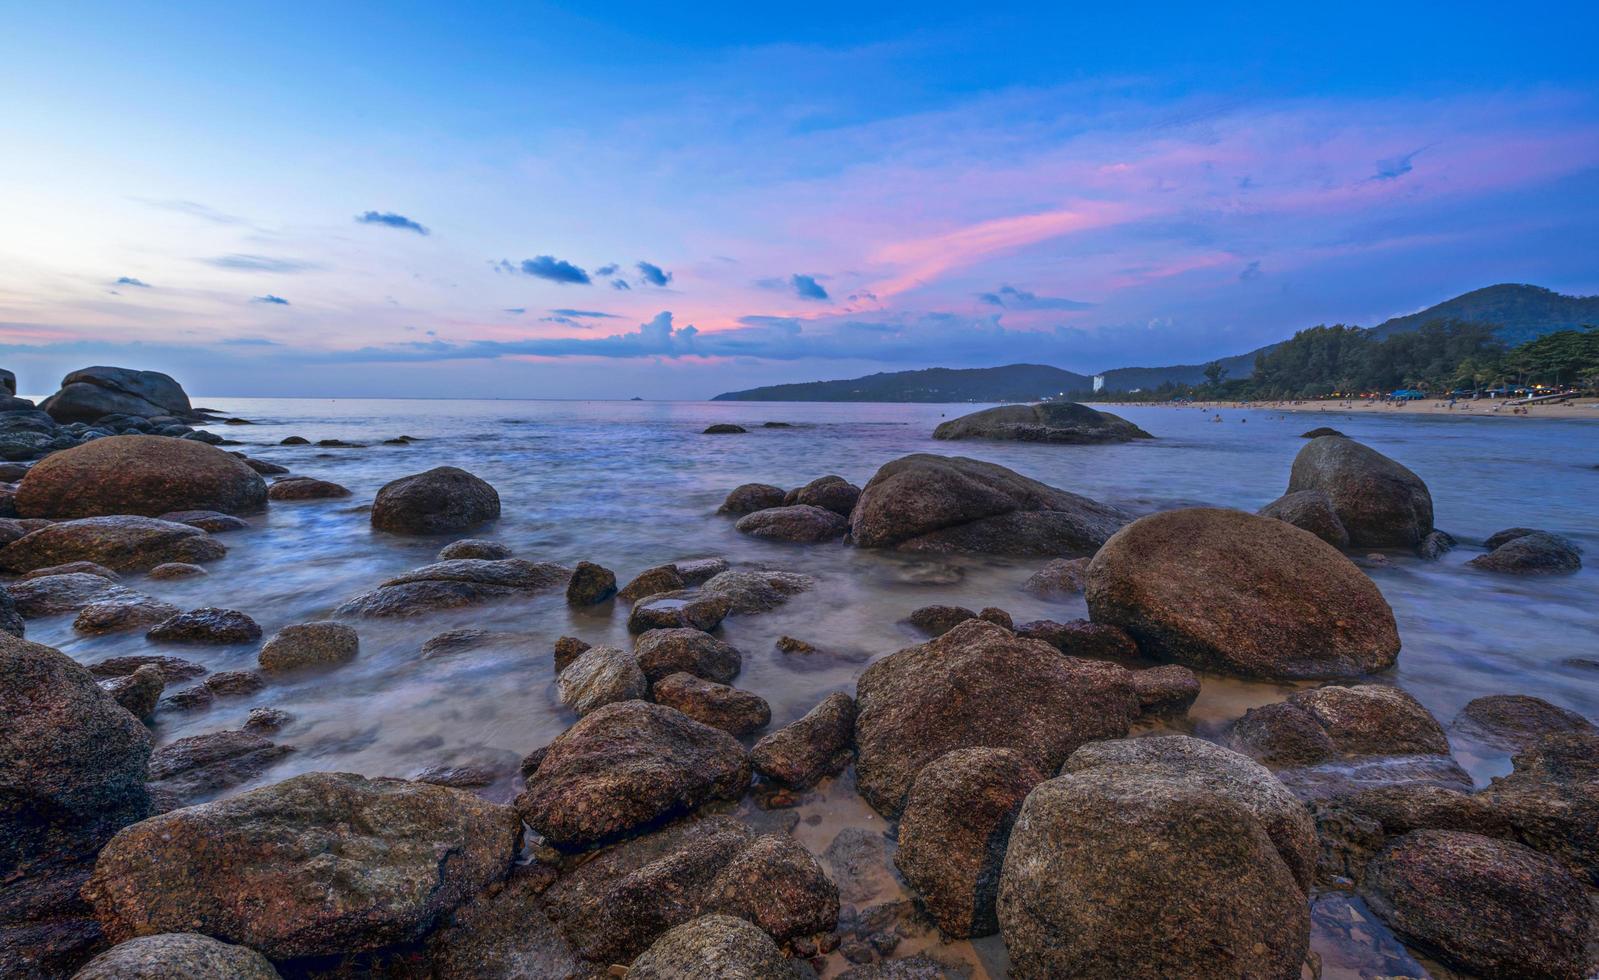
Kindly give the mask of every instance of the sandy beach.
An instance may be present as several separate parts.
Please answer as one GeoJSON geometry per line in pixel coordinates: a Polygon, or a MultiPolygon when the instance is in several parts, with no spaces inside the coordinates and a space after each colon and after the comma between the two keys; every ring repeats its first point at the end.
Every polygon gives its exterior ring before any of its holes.
{"type": "Polygon", "coordinates": [[[1431,400],[1383,403],[1366,401],[1327,400],[1323,401],[1199,402],[1179,403],[1167,402],[1107,403],[1113,405],[1137,404],[1146,406],[1222,412],[1246,409],[1306,413],[1445,415],[1506,418],[1579,419],[1599,421],[1599,398],[1582,398],[1559,404],[1520,406],[1501,400],[1456,401],[1452,408],[1447,401],[1431,400]]]}

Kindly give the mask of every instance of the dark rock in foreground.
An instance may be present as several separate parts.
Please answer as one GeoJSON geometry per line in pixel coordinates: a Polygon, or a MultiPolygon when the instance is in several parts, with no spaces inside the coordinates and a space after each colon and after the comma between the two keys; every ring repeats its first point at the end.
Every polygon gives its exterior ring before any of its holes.
{"type": "Polygon", "coordinates": [[[983,410],[941,423],[934,431],[933,438],[943,440],[984,439],[1083,445],[1127,442],[1132,440],[1153,438],[1150,434],[1119,416],[1070,402],[1044,402],[1032,405],[1010,405],[983,410]]]}
{"type": "Polygon", "coordinates": [[[103,850],[85,893],[112,940],[187,929],[253,948],[275,959],[345,953],[416,939],[453,907],[509,872],[520,832],[514,812],[468,794],[426,784],[337,773],[310,773],[221,801],[169,812],[124,829],[103,850]]]}
{"type": "Polygon", "coordinates": [[[1065,657],[1041,641],[1023,639],[994,624],[974,619],[925,644],[901,650],[872,664],[860,677],[857,688],[857,784],[862,796],[882,814],[897,816],[921,767],[952,750],[977,747],[1010,748],[1043,772],[1054,772],[1069,754],[1088,741],[1123,736],[1139,710],[1129,671],[1114,665],[1065,657]]]}
{"type": "Polygon", "coordinates": [[[22,516],[62,519],[116,515],[154,516],[180,510],[211,510],[227,514],[250,513],[264,508],[267,498],[267,486],[256,472],[232,455],[198,442],[161,436],[129,435],[97,439],[54,454],[32,467],[19,486],[16,504],[22,516]]]}
{"type": "Polygon", "coordinates": [[[626,975],[633,980],[697,980],[714,977],[720,980],[799,980],[805,975],[797,964],[786,957],[769,935],[747,921],[724,915],[707,915],[671,929],[658,939],[632,963],[626,975]]]}
{"type": "Polygon", "coordinates": [[[866,485],[850,520],[856,545],[922,552],[964,552],[1053,557],[1092,553],[1132,518],[1119,509],[1031,480],[999,465],[963,458],[916,454],[885,464],[866,485]]]}
{"type": "Polygon", "coordinates": [[[445,466],[393,481],[379,490],[371,509],[371,523],[375,529],[404,534],[441,534],[464,530],[495,520],[501,515],[501,501],[495,489],[485,481],[461,469],[445,466]]]}
{"type": "Polygon", "coordinates": [[[1368,868],[1361,893],[1375,914],[1402,936],[1449,965],[1481,976],[1579,980],[1591,976],[1589,946],[1593,938],[1592,912],[1580,881],[1555,861],[1519,844],[1456,831],[1422,830],[1402,837],[1376,858],[1368,868]]]}
{"type": "Polygon", "coordinates": [[[1341,436],[1330,435],[1313,438],[1294,459],[1286,493],[1321,491],[1329,495],[1338,518],[1348,534],[1350,546],[1358,548],[1415,548],[1433,529],[1433,504],[1426,484],[1415,474],[1397,462],[1360,443],[1341,436]]]}
{"type": "Polygon", "coordinates": [[[224,943],[196,933],[163,933],[131,939],[96,957],[74,976],[72,980],[280,980],[280,975],[268,960],[259,953],[246,947],[224,943]]]}
{"type": "Polygon", "coordinates": [[[572,850],[589,848],[697,808],[707,801],[742,797],[752,775],[745,750],[728,734],[696,722],[673,709],[636,700],[600,707],[555,739],[515,804],[527,823],[554,845],[572,850]]]}
{"type": "Polygon", "coordinates": [[[152,627],[146,635],[149,639],[160,642],[192,644],[223,645],[253,643],[262,637],[261,627],[248,615],[236,610],[207,607],[179,614],[152,627]]]}
{"type": "Polygon", "coordinates": [[[0,549],[0,569],[19,572],[76,561],[91,561],[119,572],[144,570],[169,562],[202,563],[219,559],[226,554],[226,548],[202,530],[185,525],[137,516],[107,516],[60,522],[30,532],[0,549]]]}
{"type": "Polygon", "coordinates": [[[1113,537],[1091,561],[1086,598],[1093,621],[1119,626],[1133,636],[1143,654],[1200,669],[1249,677],[1278,679],[1358,676],[1393,666],[1401,645],[1392,611],[1376,585],[1340,552],[1306,532],[1279,521],[1222,509],[1191,508],[1146,516],[1113,537]]]}

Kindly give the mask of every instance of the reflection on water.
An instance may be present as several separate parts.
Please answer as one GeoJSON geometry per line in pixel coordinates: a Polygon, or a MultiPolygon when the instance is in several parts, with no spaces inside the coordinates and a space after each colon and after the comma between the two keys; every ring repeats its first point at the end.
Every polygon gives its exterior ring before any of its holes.
{"type": "MultiPolygon", "coordinates": [[[[1393,678],[1446,722],[1473,696],[1525,692],[1599,718],[1599,671],[1567,662],[1599,647],[1598,570],[1556,579],[1501,579],[1462,567],[1486,535],[1513,524],[1557,530],[1599,555],[1593,500],[1599,489],[1599,436],[1585,422],[1521,419],[1405,418],[1229,411],[1220,425],[1199,409],[1119,409],[1158,439],[1108,448],[932,441],[935,423],[977,406],[694,403],[200,399],[213,408],[259,421],[253,427],[217,427],[254,456],[350,487],[349,500],[276,503],[247,530],[225,535],[230,554],[201,579],[128,583],[182,607],[215,605],[245,610],[267,630],[328,616],[336,604],[432,557],[445,540],[401,538],[371,531],[363,505],[390,479],[439,465],[460,465],[495,485],[505,511],[498,525],[472,533],[503,542],[527,559],[603,563],[624,581],[648,566],[709,555],[812,574],[818,587],[770,613],[728,618],[721,631],[746,657],[738,684],[771,702],[773,727],[792,721],[833,690],[850,691],[867,661],[918,641],[899,621],[914,608],[932,603],[1003,607],[1020,620],[1086,616],[1081,597],[1049,602],[1019,588],[1040,562],[972,557],[937,559],[865,552],[839,545],[795,546],[746,538],[713,511],[729,488],[751,480],[791,487],[832,472],[861,485],[887,460],[917,451],[967,455],[999,462],[1045,482],[1141,511],[1199,503],[1254,509],[1281,494],[1303,430],[1328,423],[1400,460],[1429,482],[1440,526],[1462,539],[1463,547],[1434,565],[1400,553],[1371,573],[1396,610],[1405,647],[1393,678]],[[824,659],[780,652],[774,642],[786,633],[843,655],[824,659]],[[287,435],[364,443],[363,449],[275,445],[287,435]],[[753,426],[745,436],[702,436],[699,430],[721,420],[753,426]],[[402,433],[420,439],[409,446],[381,443],[402,433]],[[793,428],[759,428],[767,420],[794,422],[793,428]]],[[[574,720],[556,701],[550,649],[560,635],[627,646],[625,615],[610,603],[578,612],[559,593],[412,620],[361,622],[361,657],[329,674],[292,676],[249,698],[221,698],[207,711],[158,718],[159,740],[240,726],[252,705],[276,705],[295,715],[277,738],[298,748],[265,778],[329,769],[404,776],[438,765],[504,765],[551,739],[574,720]],[[531,647],[489,647],[422,659],[419,646],[438,631],[467,626],[532,633],[531,647]]],[[[1206,734],[1254,705],[1280,699],[1289,687],[1206,678],[1200,700],[1179,728],[1206,734]]],[[[819,854],[842,826],[883,826],[852,794],[825,790],[801,806],[797,836],[819,854]]],[[[86,662],[150,649],[141,635],[77,638],[66,615],[30,623],[29,635],[86,662]]],[[[254,667],[254,648],[167,649],[219,671],[254,667]]],[[[1506,757],[1462,754],[1460,761],[1479,783],[1509,769],[1506,757]]],[[[982,944],[985,975],[1003,954],[982,944]]],[[[1341,970],[1332,956],[1328,976],[1360,974],[1341,970]]]]}

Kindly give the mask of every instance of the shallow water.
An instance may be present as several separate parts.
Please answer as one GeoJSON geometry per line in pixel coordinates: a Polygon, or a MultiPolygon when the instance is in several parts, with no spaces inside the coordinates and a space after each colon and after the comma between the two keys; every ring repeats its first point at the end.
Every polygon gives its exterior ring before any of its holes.
{"type": "MultiPolygon", "coordinates": [[[[384,482],[439,465],[460,465],[494,484],[504,504],[500,522],[469,535],[494,538],[529,560],[598,561],[625,581],[647,566],[708,555],[813,574],[819,586],[770,614],[730,617],[721,631],[746,657],[737,685],[769,700],[774,728],[793,720],[833,690],[850,691],[867,661],[920,640],[898,622],[915,607],[942,602],[1006,608],[1018,620],[1086,616],[1082,598],[1047,602],[1020,590],[1039,560],[907,557],[829,545],[793,546],[745,538],[714,511],[728,489],[752,480],[791,487],[832,472],[863,485],[880,464],[909,452],[932,452],[993,460],[1042,481],[1143,512],[1196,503],[1255,509],[1281,494],[1303,430],[1329,424],[1408,465],[1430,484],[1439,526],[1459,537],[1463,546],[1433,565],[1399,552],[1369,571],[1396,610],[1404,648],[1391,680],[1417,696],[1445,723],[1472,697],[1527,692],[1599,719],[1599,671],[1563,662],[1599,654],[1599,568],[1559,578],[1510,579],[1464,568],[1490,533],[1515,524],[1556,530],[1599,556],[1599,429],[1584,421],[1362,416],[1253,410],[1209,411],[1134,407],[1116,410],[1159,438],[1100,448],[931,440],[935,423],[981,406],[834,404],[251,399],[205,398],[196,401],[259,424],[213,427],[251,454],[351,488],[352,499],[274,504],[246,530],[221,536],[230,551],[204,578],[163,583],[130,576],[127,584],[186,608],[212,605],[243,609],[267,630],[328,616],[337,604],[400,572],[427,563],[448,539],[409,539],[371,531],[364,508],[384,482]],[[847,655],[816,664],[773,647],[785,633],[847,655]],[[363,449],[275,445],[287,435],[367,443],[363,449]],[[745,435],[702,436],[704,426],[725,420],[754,427],[745,435]],[[400,433],[420,438],[411,445],[381,445],[400,433]],[[758,428],[767,419],[793,423],[791,428],[758,428]]],[[[550,648],[559,635],[626,645],[625,611],[609,604],[574,612],[559,593],[405,621],[362,621],[360,658],[329,674],[297,675],[252,697],[219,699],[209,711],[159,716],[159,740],[240,726],[252,705],[280,705],[296,717],[276,738],[297,747],[263,782],[314,769],[406,776],[438,764],[513,763],[575,720],[556,701],[550,648]],[[418,648],[429,636],[462,625],[533,632],[540,639],[529,655],[480,651],[422,660],[418,648]]],[[[1183,730],[1212,732],[1251,706],[1280,699],[1290,687],[1209,678],[1183,730]]],[[[820,853],[839,827],[884,824],[841,785],[801,805],[800,839],[820,853]]],[[[78,638],[65,615],[29,623],[29,635],[86,662],[151,649],[141,634],[78,638]]],[[[219,670],[254,668],[255,647],[163,649],[219,670]]],[[[1509,769],[1507,758],[1466,753],[1459,760],[1480,783],[1509,769]]],[[[998,974],[1002,953],[988,944],[976,972],[998,974]]],[[[1317,945],[1332,944],[1331,932],[1318,924],[1317,945]]],[[[1328,975],[1360,975],[1329,963],[1328,975]]]]}

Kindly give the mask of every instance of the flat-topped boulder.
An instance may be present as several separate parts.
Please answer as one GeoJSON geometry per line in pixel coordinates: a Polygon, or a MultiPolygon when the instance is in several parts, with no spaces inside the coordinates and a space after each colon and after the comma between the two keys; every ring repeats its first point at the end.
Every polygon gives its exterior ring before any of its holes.
{"type": "Polygon", "coordinates": [[[1143,517],[1112,537],[1090,562],[1086,598],[1093,622],[1118,626],[1133,637],[1143,655],[1201,670],[1266,679],[1357,677],[1393,666],[1401,646],[1393,612],[1375,584],[1344,555],[1312,534],[1278,520],[1216,508],[1188,508],[1143,517]]]}
{"type": "Polygon", "coordinates": [[[1114,414],[1093,409],[1078,403],[1053,401],[1030,405],[1008,405],[983,410],[941,423],[934,431],[933,438],[941,440],[982,439],[1082,445],[1091,444],[1120,443],[1153,437],[1141,428],[1114,414]]]}
{"type": "Polygon", "coordinates": [[[470,473],[455,467],[445,466],[390,482],[380,489],[372,505],[371,524],[375,529],[404,534],[445,534],[469,529],[497,519],[502,511],[499,495],[491,485],[470,473]]]}
{"type": "Polygon", "coordinates": [[[1012,749],[1042,772],[1054,772],[1073,751],[1091,740],[1124,736],[1139,709],[1129,670],[1111,664],[1068,658],[1041,641],[1020,638],[999,626],[982,620],[968,620],[935,640],[899,651],[873,663],[859,678],[856,699],[857,785],[863,797],[882,814],[897,817],[922,766],[955,749],[984,747],[1012,749]]]}
{"type": "Polygon", "coordinates": [[[1091,554],[1132,518],[1120,509],[1035,481],[996,464],[959,457],[915,454],[884,464],[865,486],[850,519],[854,543],[862,547],[938,553],[964,552],[1043,557],[1091,554]]]}
{"type": "Polygon", "coordinates": [[[146,570],[169,562],[202,563],[219,559],[226,554],[226,547],[204,531],[187,525],[136,516],[106,516],[59,522],[34,530],[0,549],[0,567],[7,571],[20,572],[76,561],[90,561],[119,572],[146,570]]]}
{"type": "Polygon", "coordinates": [[[1336,434],[1316,437],[1301,449],[1292,465],[1287,492],[1322,491],[1328,495],[1340,523],[1346,529],[1351,548],[1415,548],[1433,529],[1433,503],[1427,487],[1420,477],[1396,461],[1356,441],[1336,434]]]}
{"type": "Polygon", "coordinates": [[[116,367],[94,366],[71,372],[63,378],[60,390],[40,403],[40,408],[58,422],[93,422],[107,415],[125,415],[147,418],[166,416],[190,416],[193,410],[187,395],[176,381],[165,373],[116,367]]]}
{"type": "Polygon", "coordinates": [[[158,516],[172,511],[207,510],[230,514],[257,512],[266,505],[267,488],[260,475],[233,455],[196,441],[149,435],[119,435],[96,439],[53,454],[33,466],[18,486],[15,505],[22,516],[62,519],[116,515],[158,516]]]}
{"type": "Polygon", "coordinates": [[[223,800],[168,812],[123,829],[102,851],[85,894],[112,940],[187,929],[252,948],[275,959],[346,953],[418,938],[461,901],[508,875],[521,831],[514,811],[448,788],[396,779],[370,779],[347,773],[309,773],[223,800]]]}
{"type": "Polygon", "coordinates": [[[743,747],[727,733],[696,722],[674,709],[637,700],[601,706],[552,741],[515,805],[525,821],[556,847],[575,850],[587,849],[693,810],[707,802],[741,797],[751,779],[750,763],[743,747]]]}
{"type": "Polygon", "coordinates": [[[572,570],[554,563],[512,558],[496,560],[482,559],[454,559],[434,563],[386,580],[378,588],[348,600],[334,611],[337,616],[384,618],[419,615],[436,610],[467,607],[516,596],[534,594],[566,586],[572,570]]]}

